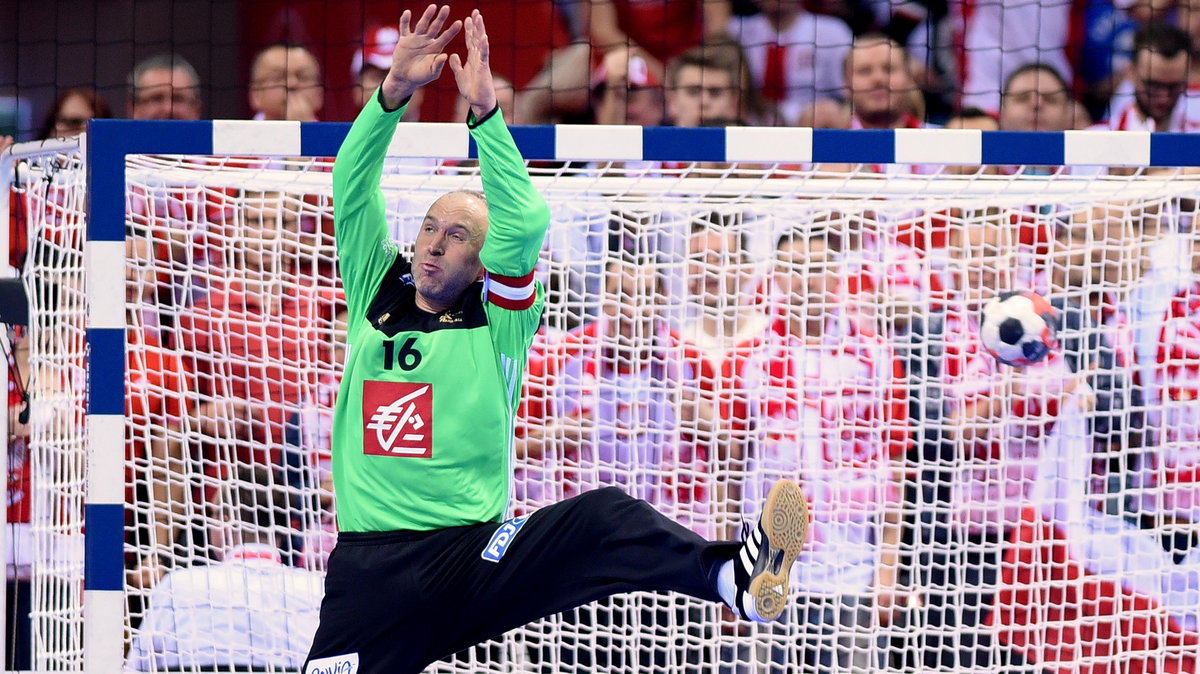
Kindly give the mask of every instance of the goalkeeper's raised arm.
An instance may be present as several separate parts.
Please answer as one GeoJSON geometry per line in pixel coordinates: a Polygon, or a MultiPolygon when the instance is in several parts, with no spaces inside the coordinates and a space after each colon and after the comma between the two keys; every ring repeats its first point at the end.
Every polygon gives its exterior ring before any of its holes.
{"type": "Polygon", "coordinates": [[[478,13],[445,26],[449,11],[445,6],[438,12],[427,10],[413,26],[408,12],[403,16],[392,66],[378,91],[364,106],[339,152],[334,170],[335,228],[342,278],[352,315],[367,308],[383,276],[395,261],[397,250],[387,235],[384,198],[379,187],[387,149],[410,97],[421,86],[437,78],[449,62],[462,95],[471,106],[467,122],[478,148],[485,198],[465,190],[444,195],[431,208],[419,233],[410,270],[419,308],[436,313],[450,307],[467,288],[486,269],[492,277],[487,289],[494,304],[507,308],[528,309],[536,296],[531,274],[543,242],[549,218],[545,201],[532,185],[522,159],[500,114],[489,62],[488,40],[482,17],[478,13]],[[464,26],[468,48],[466,60],[441,53],[464,26]],[[435,246],[431,256],[421,237],[436,234],[443,224],[455,225],[436,238],[438,243],[465,243],[465,248],[435,246]],[[470,251],[458,266],[455,252],[470,251]]]}
{"type": "Polygon", "coordinates": [[[462,22],[456,21],[443,29],[450,9],[443,6],[439,12],[431,5],[413,25],[413,13],[406,11],[402,14],[392,65],[382,85],[365,104],[338,153],[333,172],[335,215],[335,233],[341,274],[351,316],[363,314],[383,276],[395,262],[398,250],[389,237],[385,213],[385,202],[380,185],[387,150],[409,99],[418,88],[439,77],[449,57],[443,53],[446,46],[461,30],[462,22]]]}
{"type": "Polygon", "coordinates": [[[481,14],[476,12],[463,24],[467,46],[467,60],[463,63],[456,53],[448,59],[460,93],[471,104],[468,124],[477,143],[484,192],[488,201],[489,229],[481,257],[486,270],[494,276],[503,278],[526,277],[524,285],[531,288],[533,272],[549,221],[549,211],[544,199],[533,187],[523,160],[500,114],[490,67],[488,39],[481,14]]]}

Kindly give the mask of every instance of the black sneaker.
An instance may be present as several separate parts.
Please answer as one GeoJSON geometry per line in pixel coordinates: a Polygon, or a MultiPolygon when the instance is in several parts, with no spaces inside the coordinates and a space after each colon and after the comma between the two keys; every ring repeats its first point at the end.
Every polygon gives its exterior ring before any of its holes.
{"type": "Polygon", "coordinates": [[[785,609],[788,592],[790,568],[800,554],[806,539],[809,517],[807,501],[799,486],[791,480],[780,480],[771,488],[758,523],[746,537],[735,561],[736,608],[743,618],[759,622],[774,621],[785,609]]]}

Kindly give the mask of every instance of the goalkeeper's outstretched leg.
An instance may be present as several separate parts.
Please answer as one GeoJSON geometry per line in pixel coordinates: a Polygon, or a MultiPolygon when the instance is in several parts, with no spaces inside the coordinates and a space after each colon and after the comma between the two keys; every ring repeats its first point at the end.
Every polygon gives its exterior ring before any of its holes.
{"type": "Polygon", "coordinates": [[[804,543],[808,522],[807,502],[797,484],[782,480],[772,489],[760,520],[743,542],[709,542],[617,488],[599,489],[508,521],[421,532],[342,534],[330,559],[326,598],[306,672],[336,671],[337,663],[354,661],[360,672],[417,673],[435,661],[532,621],[619,593],[634,591],[671,591],[710,601],[723,601],[745,618],[764,622],[776,619],[786,606],[789,572],[804,543]]]}

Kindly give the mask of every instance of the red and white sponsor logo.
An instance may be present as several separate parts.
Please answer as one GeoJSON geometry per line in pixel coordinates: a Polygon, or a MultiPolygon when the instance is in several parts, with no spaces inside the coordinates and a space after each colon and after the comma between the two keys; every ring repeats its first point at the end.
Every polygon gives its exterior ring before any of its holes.
{"type": "Polygon", "coordinates": [[[364,381],[362,408],[364,428],[364,453],[368,455],[419,458],[432,458],[432,437],[433,403],[432,384],[395,382],[364,381]]]}

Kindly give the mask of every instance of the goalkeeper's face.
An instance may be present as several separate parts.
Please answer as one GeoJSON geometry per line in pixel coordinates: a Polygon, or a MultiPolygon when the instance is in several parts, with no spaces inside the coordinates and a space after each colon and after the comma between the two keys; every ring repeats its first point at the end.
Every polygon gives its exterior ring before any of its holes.
{"type": "Polygon", "coordinates": [[[412,274],[417,293],[416,303],[422,310],[438,313],[454,305],[469,285],[481,277],[483,270],[479,255],[487,232],[487,205],[480,197],[466,192],[453,192],[438,199],[430,208],[423,221],[415,243],[412,264],[412,274]]]}

